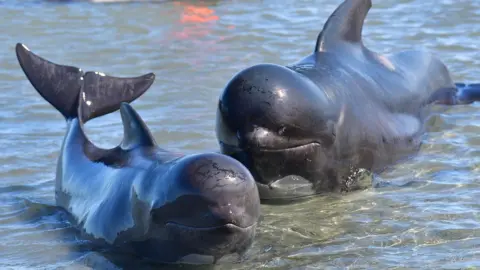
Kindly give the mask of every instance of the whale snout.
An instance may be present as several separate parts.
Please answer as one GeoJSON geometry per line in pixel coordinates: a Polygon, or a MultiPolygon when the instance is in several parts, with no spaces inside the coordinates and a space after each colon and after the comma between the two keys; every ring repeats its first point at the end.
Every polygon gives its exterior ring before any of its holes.
{"type": "Polygon", "coordinates": [[[194,254],[204,254],[219,257],[226,254],[242,252],[248,248],[253,241],[257,224],[260,217],[260,201],[257,187],[251,174],[241,163],[230,157],[220,154],[212,153],[189,156],[177,162],[171,174],[175,174],[175,183],[170,183],[171,187],[169,193],[173,196],[166,205],[158,207],[152,210],[152,217],[154,223],[165,228],[170,236],[185,246],[190,248],[194,254]]]}

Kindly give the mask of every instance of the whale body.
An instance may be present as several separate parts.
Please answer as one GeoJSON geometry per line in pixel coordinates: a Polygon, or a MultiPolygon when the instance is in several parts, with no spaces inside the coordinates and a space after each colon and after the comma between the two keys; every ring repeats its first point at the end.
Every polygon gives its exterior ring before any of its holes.
{"type": "Polygon", "coordinates": [[[252,66],[238,72],[226,85],[219,99],[217,114],[216,133],[222,152],[237,159],[249,168],[256,180],[262,201],[291,200],[325,192],[346,192],[364,188],[369,184],[360,181],[362,172],[379,173],[418,151],[432,108],[440,105],[467,104],[479,99],[480,85],[454,83],[446,65],[434,54],[424,51],[413,50],[384,55],[375,52],[365,47],[362,41],[362,30],[366,16],[372,4],[370,0],[345,0],[329,17],[317,39],[313,53],[296,63],[285,66],[265,63],[252,66]]]}
{"type": "Polygon", "coordinates": [[[55,195],[57,205],[67,210],[73,221],[87,238],[106,245],[131,248],[145,258],[166,263],[211,263],[228,254],[243,253],[253,242],[260,213],[260,202],[257,188],[251,174],[241,163],[230,157],[217,153],[206,153],[184,156],[172,153],[158,146],[146,125],[138,114],[128,103],[139,97],[151,86],[155,77],[152,73],[133,78],[121,78],[109,76],[98,72],[84,72],[75,67],[55,64],[34,54],[22,44],[17,44],[16,51],[18,60],[26,76],[41,96],[62,113],[67,122],[67,130],[57,163],[55,195]],[[89,120],[120,109],[124,130],[124,137],[119,146],[111,149],[99,148],[89,141],[82,127],[89,120]]]}

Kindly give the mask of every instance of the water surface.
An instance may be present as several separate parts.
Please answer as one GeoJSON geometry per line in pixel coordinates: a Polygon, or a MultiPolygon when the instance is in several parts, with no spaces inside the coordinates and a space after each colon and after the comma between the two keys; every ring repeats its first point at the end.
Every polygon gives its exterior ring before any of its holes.
{"type": "MultiPolygon", "coordinates": [[[[159,144],[173,151],[192,153],[219,149],[215,137],[215,112],[219,94],[230,78],[241,69],[260,62],[287,64],[297,61],[313,50],[316,37],[327,17],[341,1],[335,0],[297,1],[206,1],[125,4],[54,3],[20,1],[0,1],[0,22],[3,27],[0,44],[0,268],[74,269],[120,267],[157,268],[135,258],[94,249],[64,220],[64,213],[54,206],[54,179],[55,166],[65,128],[64,119],[35,92],[18,65],[14,51],[15,42],[23,42],[36,53],[57,63],[68,64],[117,76],[135,76],[154,71],[157,76],[156,82],[146,94],[133,104],[149,126],[159,144]]],[[[418,156],[377,177],[375,183],[388,183],[350,194],[322,196],[303,203],[284,206],[262,206],[264,218],[254,245],[240,263],[228,262],[217,265],[213,269],[337,269],[350,268],[401,269],[430,268],[459,269],[480,267],[480,136],[480,105],[457,106],[431,120],[430,131],[418,156]]],[[[364,32],[366,45],[377,51],[386,53],[415,48],[432,50],[447,63],[456,81],[480,82],[480,0],[376,0],[368,16],[364,32]]],[[[114,146],[122,140],[122,125],[118,112],[90,122],[87,126],[89,137],[100,146],[114,146]]]]}

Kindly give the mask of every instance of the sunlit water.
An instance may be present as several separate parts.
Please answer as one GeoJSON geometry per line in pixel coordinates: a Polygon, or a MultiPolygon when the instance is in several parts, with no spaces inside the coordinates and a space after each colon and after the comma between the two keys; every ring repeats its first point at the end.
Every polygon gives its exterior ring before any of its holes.
{"type": "MultiPolygon", "coordinates": [[[[191,3],[124,4],[52,3],[19,0],[0,2],[0,20],[2,27],[0,49],[0,268],[70,269],[132,267],[136,269],[160,267],[135,258],[92,248],[65,220],[64,213],[54,206],[54,179],[55,166],[65,128],[64,119],[36,93],[20,69],[15,57],[14,48],[16,42],[24,42],[36,53],[54,62],[78,66],[85,70],[96,70],[117,76],[135,76],[154,71],[158,77],[151,89],[133,105],[148,124],[160,145],[174,151],[193,153],[218,149],[214,131],[215,111],[219,94],[230,78],[241,69],[260,62],[286,64],[294,62],[313,51],[316,37],[327,17],[340,0],[292,1],[209,1],[205,4],[192,4],[209,8],[200,10],[201,15],[192,15],[191,3]]],[[[346,195],[330,195],[295,205],[262,207],[264,218],[254,245],[242,261],[221,263],[214,269],[245,269],[406,268],[455,269],[480,267],[480,135],[480,105],[457,106],[431,121],[431,128],[419,155],[375,179],[380,184],[367,190],[346,195]]],[[[456,81],[480,81],[480,0],[377,0],[369,14],[364,32],[365,43],[376,51],[389,52],[413,48],[423,48],[434,51],[447,63],[456,81]]],[[[118,112],[88,123],[88,134],[95,143],[104,146],[113,146],[122,140],[121,121],[118,112]]]]}

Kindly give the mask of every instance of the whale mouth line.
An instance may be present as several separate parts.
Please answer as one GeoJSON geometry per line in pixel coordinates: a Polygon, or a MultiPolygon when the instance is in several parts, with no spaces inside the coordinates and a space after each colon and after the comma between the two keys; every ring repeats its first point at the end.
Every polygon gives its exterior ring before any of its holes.
{"type": "Polygon", "coordinates": [[[319,194],[315,189],[315,179],[323,175],[327,160],[324,153],[324,145],[316,141],[311,141],[303,144],[286,147],[276,148],[268,147],[243,147],[221,143],[221,147],[223,152],[238,159],[252,171],[254,172],[256,183],[262,203],[271,204],[287,204],[296,201],[307,200],[319,194]],[[261,165],[272,161],[277,162],[278,166],[273,166],[268,170],[263,171],[258,169],[261,165]],[[304,163],[299,166],[298,160],[306,160],[309,162],[304,163]],[[293,170],[288,168],[296,168],[293,170]],[[294,170],[302,170],[299,172],[294,170]]]}
{"type": "Polygon", "coordinates": [[[269,147],[259,147],[255,149],[256,151],[267,152],[281,152],[286,151],[299,150],[312,146],[321,146],[321,144],[317,142],[309,142],[311,143],[300,144],[288,147],[277,148],[269,147]]]}
{"type": "Polygon", "coordinates": [[[210,231],[214,230],[227,228],[240,230],[244,231],[249,230],[253,228],[257,225],[257,221],[251,225],[243,227],[232,223],[226,223],[222,225],[217,226],[199,227],[192,226],[186,225],[179,223],[170,221],[166,223],[167,227],[168,225],[178,227],[184,229],[202,231],[210,231]]]}
{"type": "Polygon", "coordinates": [[[246,147],[237,146],[226,143],[221,142],[222,145],[228,147],[228,149],[238,151],[248,151],[248,150],[256,152],[272,152],[270,153],[289,151],[301,150],[305,148],[312,147],[320,147],[321,143],[314,141],[312,142],[300,144],[296,144],[292,146],[284,147],[280,147],[276,148],[272,147],[268,147],[260,146],[253,144],[246,147]]]}

